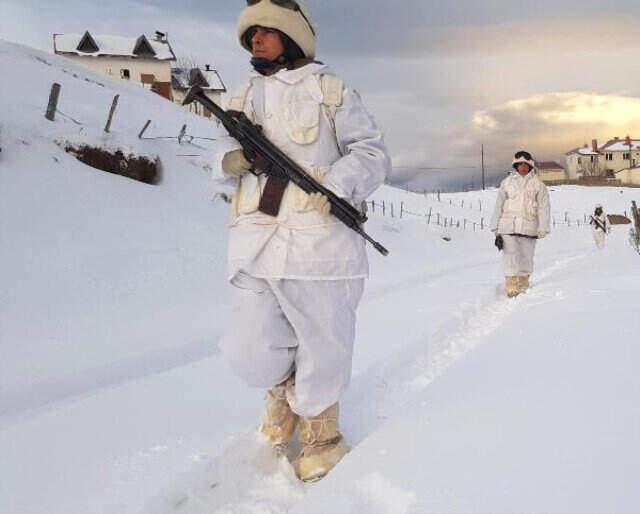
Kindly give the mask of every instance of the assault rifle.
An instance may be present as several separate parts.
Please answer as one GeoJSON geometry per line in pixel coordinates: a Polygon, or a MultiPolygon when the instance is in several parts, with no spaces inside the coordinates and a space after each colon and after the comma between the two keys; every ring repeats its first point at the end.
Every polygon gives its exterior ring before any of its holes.
{"type": "Polygon", "coordinates": [[[320,184],[299,165],[264,136],[261,126],[255,124],[242,112],[231,110],[226,111],[206,96],[202,89],[198,86],[192,86],[183,101],[183,106],[197,101],[217,117],[230,135],[240,143],[246,156],[253,164],[251,172],[258,176],[266,173],[270,180],[274,178],[285,183],[292,182],[307,193],[320,193],[326,196],[331,206],[330,213],[373,245],[375,249],[383,255],[388,255],[388,250],[372,238],[363,230],[362,225],[367,221],[367,217],[349,203],[331,191],[320,184]]]}
{"type": "Polygon", "coordinates": [[[607,232],[606,227],[601,221],[593,216],[591,216],[591,223],[592,225],[596,225],[596,227],[601,229],[602,231],[606,233],[607,232]]]}

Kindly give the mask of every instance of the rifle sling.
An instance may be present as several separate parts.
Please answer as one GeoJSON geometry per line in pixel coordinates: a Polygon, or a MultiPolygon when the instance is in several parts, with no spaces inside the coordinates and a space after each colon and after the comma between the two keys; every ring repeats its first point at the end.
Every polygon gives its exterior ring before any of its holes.
{"type": "Polygon", "coordinates": [[[277,216],[279,212],[280,207],[284,193],[289,181],[288,180],[273,176],[268,176],[265,187],[262,193],[259,205],[259,211],[271,216],[277,216]]]}

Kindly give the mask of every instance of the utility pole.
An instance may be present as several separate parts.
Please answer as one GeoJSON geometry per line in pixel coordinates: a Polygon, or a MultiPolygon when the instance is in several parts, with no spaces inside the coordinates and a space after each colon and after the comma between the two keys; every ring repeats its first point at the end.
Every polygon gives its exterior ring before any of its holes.
{"type": "Polygon", "coordinates": [[[482,179],[482,190],[485,190],[485,175],[484,156],[484,144],[481,144],[481,159],[482,179]]]}

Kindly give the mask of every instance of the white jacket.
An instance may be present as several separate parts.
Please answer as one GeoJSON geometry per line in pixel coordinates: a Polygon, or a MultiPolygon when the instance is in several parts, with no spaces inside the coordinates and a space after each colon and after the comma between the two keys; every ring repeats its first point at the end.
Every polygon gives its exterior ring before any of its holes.
{"type": "Polygon", "coordinates": [[[543,237],[550,232],[550,205],[548,191],[534,170],[523,177],[516,171],[512,172],[507,178],[503,180],[500,186],[491,224],[491,230],[500,234],[515,234],[538,237],[543,237]]]}
{"type": "MultiPolygon", "coordinates": [[[[391,169],[391,164],[381,132],[364,107],[357,92],[348,88],[340,91],[341,103],[332,110],[326,106],[320,76],[330,73],[326,66],[313,63],[295,70],[280,70],[269,78],[253,73],[249,86],[241,89],[230,102],[229,108],[244,111],[251,120],[262,125],[266,136],[322,184],[354,205],[358,205],[385,181],[391,169]]],[[[267,178],[246,174],[239,181],[232,207],[233,211],[229,247],[229,274],[232,279],[240,270],[264,279],[334,279],[363,278],[368,275],[368,264],[363,239],[331,215],[324,217],[310,207],[306,193],[293,184],[288,185],[277,217],[268,216],[256,210],[267,178]]],[[[218,165],[226,152],[239,148],[239,144],[228,136],[218,157],[218,165]]]]}

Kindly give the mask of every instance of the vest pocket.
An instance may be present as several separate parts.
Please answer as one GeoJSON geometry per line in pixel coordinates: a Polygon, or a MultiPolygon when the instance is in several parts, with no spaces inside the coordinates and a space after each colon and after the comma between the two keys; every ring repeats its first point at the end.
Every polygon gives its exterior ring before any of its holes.
{"type": "Polygon", "coordinates": [[[319,133],[320,111],[320,104],[312,99],[296,99],[289,102],[285,109],[283,120],[288,137],[294,142],[298,144],[305,145],[311,144],[317,140],[319,133]]]}

